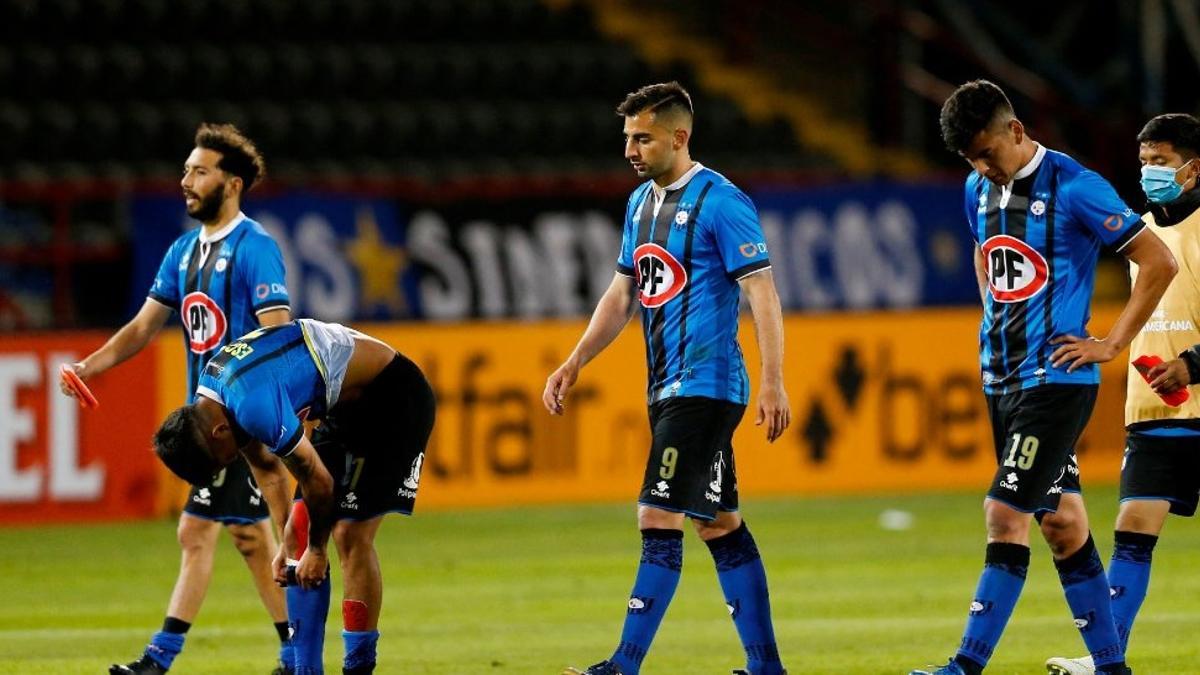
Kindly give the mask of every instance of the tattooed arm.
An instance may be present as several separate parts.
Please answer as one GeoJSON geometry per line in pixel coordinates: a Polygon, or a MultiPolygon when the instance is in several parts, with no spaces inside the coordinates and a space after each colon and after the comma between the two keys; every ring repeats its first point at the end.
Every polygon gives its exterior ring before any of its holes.
{"type": "Polygon", "coordinates": [[[333,524],[333,479],[307,438],[302,437],[294,450],[280,459],[298,482],[310,517],[308,545],[297,568],[297,578],[302,587],[313,588],[324,579],[328,565],[326,547],[333,524]]]}

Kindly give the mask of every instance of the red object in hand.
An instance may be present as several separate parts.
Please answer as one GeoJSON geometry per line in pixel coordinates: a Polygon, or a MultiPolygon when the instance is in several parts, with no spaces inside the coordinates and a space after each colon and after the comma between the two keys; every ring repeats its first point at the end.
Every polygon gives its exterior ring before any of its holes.
{"type": "Polygon", "coordinates": [[[87,408],[97,408],[99,404],[96,398],[75,371],[66,364],[60,365],[60,375],[66,386],[74,392],[81,406],[87,408]]]}
{"type": "MultiPolygon", "coordinates": [[[[1150,383],[1149,371],[1154,367],[1164,362],[1158,355],[1143,355],[1130,362],[1148,384],[1150,383]]],[[[1189,399],[1189,393],[1186,384],[1173,391],[1159,395],[1164,402],[1173,407],[1179,407],[1189,399]]]]}

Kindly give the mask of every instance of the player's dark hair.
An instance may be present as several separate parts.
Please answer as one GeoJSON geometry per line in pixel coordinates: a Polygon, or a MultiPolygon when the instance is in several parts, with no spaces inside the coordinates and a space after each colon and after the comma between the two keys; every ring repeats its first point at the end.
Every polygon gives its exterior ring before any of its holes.
{"type": "Polygon", "coordinates": [[[629,93],[626,97],[616,108],[616,113],[621,116],[633,116],[647,111],[656,113],[660,111],[686,113],[689,117],[694,114],[691,97],[689,93],[676,81],[658,83],[644,86],[633,92],[629,93]]]}
{"type": "Polygon", "coordinates": [[[222,124],[202,123],[197,130],[194,141],[196,147],[214,151],[222,154],[218,166],[221,170],[241,178],[244,186],[243,192],[249,192],[266,174],[265,161],[253,142],[246,137],[237,127],[231,124],[222,124]]]}
{"type": "Polygon", "coordinates": [[[1190,160],[1200,155],[1200,120],[1190,114],[1170,113],[1157,116],[1148,121],[1136,138],[1139,143],[1171,143],[1175,151],[1179,153],[1185,160],[1190,160]]]}
{"type": "Polygon", "coordinates": [[[945,102],[940,113],[940,123],[943,139],[949,150],[958,153],[964,153],[978,134],[988,128],[1000,117],[1014,117],[1014,112],[1011,103],[1001,88],[989,81],[980,79],[968,82],[958,87],[945,102]]]}
{"type": "Polygon", "coordinates": [[[153,437],[156,454],[171,471],[192,485],[202,486],[210,484],[220,467],[208,449],[195,405],[186,405],[170,413],[153,437]]]}

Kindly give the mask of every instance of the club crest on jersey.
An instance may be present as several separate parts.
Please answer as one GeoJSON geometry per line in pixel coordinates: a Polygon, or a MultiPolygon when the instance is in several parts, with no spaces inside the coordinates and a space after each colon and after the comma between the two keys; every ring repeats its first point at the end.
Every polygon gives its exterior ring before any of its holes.
{"type": "Polygon", "coordinates": [[[1034,297],[1046,287],[1048,278],[1048,266],[1043,256],[1033,248],[1019,239],[1008,235],[996,235],[986,240],[981,247],[987,268],[991,295],[995,301],[1003,303],[1020,302],[1034,297]]]}
{"type": "Polygon", "coordinates": [[[666,249],[654,243],[646,243],[636,248],[633,257],[637,274],[637,281],[639,292],[639,300],[644,307],[653,308],[662,306],[677,296],[687,284],[687,275],[682,265],[666,249]]]}
{"type": "Polygon", "coordinates": [[[227,321],[224,313],[218,304],[203,292],[196,291],[185,296],[181,304],[181,315],[188,341],[189,349],[196,354],[205,353],[216,347],[222,342],[227,330],[227,321]]]}

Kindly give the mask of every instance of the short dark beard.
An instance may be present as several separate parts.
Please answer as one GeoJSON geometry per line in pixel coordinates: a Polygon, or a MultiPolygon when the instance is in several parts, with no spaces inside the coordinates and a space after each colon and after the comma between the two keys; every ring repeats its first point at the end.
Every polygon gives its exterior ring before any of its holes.
{"type": "Polygon", "coordinates": [[[216,219],[219,213],[225,198],[225,184],[223,181],[219,186],[212,191],[208,196],[199,198],[199,202],[194,209],[188,211],[188,215],[203,223],[208,223],[216,219]]]}

